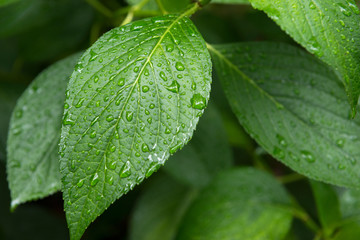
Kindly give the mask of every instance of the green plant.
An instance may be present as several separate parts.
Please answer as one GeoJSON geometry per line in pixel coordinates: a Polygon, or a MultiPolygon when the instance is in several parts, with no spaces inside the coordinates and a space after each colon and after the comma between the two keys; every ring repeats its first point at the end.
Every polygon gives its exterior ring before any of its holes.
{"type": "MultiPolygon", "coordinates": [[[[155,173],[162,166],[161,170],[144,185],[131,214],[128,239],[359,239],[360,192],[354,189],[359,187],[359,155],[360,119],[357,113],[360,90],[360,41],[357,34],[360,29],[360,11],[353,0],[323,1],[306,0],[302,1],[229,0],[197,1],[148,0],[108,1],[89,0],[85,2],[65,0],[54,2],[43,0],[20,1],[0,1],[0,17],[4,56],[12,56],[12,37],[16,38],[15,49],[21,56],[12,67],[11,74],[2,73],[4,79],[26,79],[25,73],[35,75],[43,65],[61,59],[44,70],[30,83],[13,108],[15,100],[21,91],[4,81],[1,96],[4,100],[1,127],[1,159],[5,159],[4,145],[9,119],[6,114],[12,112],[7,143],[6,167],[13,210],[23,203],[61,191],[71,240],[80,239],[90,224],[118,199],[155,173]],[[244,13],[243,22],[233,17],[229,22],[239,21],[236,30],[255,22],[266,39],[279,41],[223,43],[227,40],[236,42],[237,37],[230,34],[226,22],[214,23],[213,19],[221,19],[221,9],[228,13],[232,7],[235,14],[244,13]],[[217,14],[206,13],[197,21],[208,37],[221,44],[207,44],[190,17],[199,11],[208,8],[217,14]],[[262,10],[292,38],[284,34],[255,8],[262,10]],[[27,69],[19,70],[22,61],[33,63],[27,69]],[[215,101],[208,106],[211,85],[215,101]],[[267,26],[277,33],[268,37],[267,26]],[[251,19],[249,12],[263,20],[251,19]],[[213,84],[212,67],[216,73],[213,84]]],[[[0,220],[0,235],[11,236],[0,220]]],[[[0,209],[7,216],[6,210],[0,209]]]]}

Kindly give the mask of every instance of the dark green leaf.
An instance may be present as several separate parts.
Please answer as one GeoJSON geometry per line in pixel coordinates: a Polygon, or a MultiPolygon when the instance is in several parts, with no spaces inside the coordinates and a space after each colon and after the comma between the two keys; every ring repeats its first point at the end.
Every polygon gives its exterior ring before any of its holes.
{"type": "MultiPolygon", "coordinates": [[[[192,2],[189,0],[175,0],[177,1],[171,0],[149,0],[141,9],[145,11],[160,11],[160,8],[170,13],[174,13],[182,11],[192,2]],[[158,7],[160,3],[161,7],[158,7]]],[[[131,5],[135,5],[139,4],[143,1],[141,0],[127,0],[127,2],[131,5]]]]}
{"type": "Polygon", "coordinates": [[[16,34],[21,33],[25,31],[30,31],[35,28],[40,28],[55,20],[61,21],[68,12],[72,12],[74,8],[82,4],[81,1],[65,0],[58,0],[54,1],[44,0],[23,0],[13,4],[0,8],[0,37],[5,37],[16,34]]]}
{"type": "Polygon", "coordinates": [[[211,3],[229,4],[249,4],[249,0],[211,0],[211,3]]]}
{"type": "Polygon", "coordinates": [[[0,7],[2,7],[16,2],[20,0],[0,0],[0,7]]]}
{"type": "Polygon", "coordinates": [[[301,1],[295,0],[277,1],[251,0],[253,7],[264,11],[301,45],[340,72],[344,84],[353,110],[352,115],[355,115],[360,91],[360,73],[359,69],[360,61],[360,38],[357,36],[360,31],[360,12],[354,0],[320,1],[308,0],[301,1]]]}
{"type": "Polygon", "coordinates": [[[338,197],[333,187],[327,184],[315,181],[310,181],[313,192],[315,199],[319,219],[323,227],[326,234],[331,235],[332,231],[334,230],[334,226],[341,221],[341,216],[338,197]]]}
{"type": "Polygon", "coordinates": [[[183,150],[177,153],[168,161],[164,167],[164,170],[171,174],[173,177],[186,184],[195,187],[205,187],[216,174],[216,173],[231,166],[233,160],[231,150],[227,141],[226,133],[219,113],[215,106],[209,106],[199,123],[196,131],[189,145],[185,146],[183,150]]]}
{"type": "Polygon", "coordinates": [[[75,64],[80,55],[76,54],[61,61],[51,66],[38,75],[38,76],[26,90],[20,98],[17,103],[11,118],[9,135],[7,145],[8,156],[7,161],[7,166],[8,178],[12,200],[11,205],[13,209],[18,205],[27,201],[44,197],[60,189],[59,159],[58,154],[58,145],[60,137],[61,119],[66,87],[75,64]]]}
{"type": "Polygon", "coordinates": [[[142,20],[111,30],[98,40],[82,57],[76,67],[69,84],[65,108],[60,149],[61,161],[60,166],[62,177],[64,198],[71,239],[79,239],[89,224],[113,202],[163,165],[167,158],[188,142],[205,107],[209,97],[211,78],[211,61],[203,39],[185,13],[181,15],[170,15],[142,20]]]}
{"type": "Polygon", "coordinates": [[[350,110],[346,100],[346,96],[336,75],[325,65],[313,57],[293,47],[281,44],[259,43],[217,45],[212,51],[218,75],[222,82],[229,101],[240,122],[246,130],[262,147],[276,158],[298,172],[311,178],[334,184],[358,188],[360,167],[358,159],[360,152],[360,119],[349,120],[350,110]]]}
{"type": "Polygon", "coordinates": [[[266,239],[283,239],[290,228],[292,219],[291,212],[287,209],[290,205],[290,201],[283,187],[271,176],[261,171],[249,168],[227,170],[216,177],[212,183],[208,186],[203,191],[190,207],[184,218],[178,233],[177,240],[190,240],[194,239],[199,240],[222,240],[239,239],[243,240],[266,239]]]}
{"type": "Polygon", "coordinates": [[[130,225],[130,240],[170,240],[174,239],[180,223],[189,205],[193,200],[196,195],[196,191],[191,190],[173,180],[165,175],[161,175],[154,177],[141,196],[135,206],[130,225]]]}

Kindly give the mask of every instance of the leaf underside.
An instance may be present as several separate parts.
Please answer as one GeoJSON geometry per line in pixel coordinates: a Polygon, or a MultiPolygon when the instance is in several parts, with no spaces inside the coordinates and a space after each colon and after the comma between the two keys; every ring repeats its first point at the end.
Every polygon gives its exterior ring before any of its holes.
{"type": "Polygon", "coordinates": [[[37,76],[19,99],[13,112],[10,123],[10,129],[7,144],[7,169],[9,185],[11,192],[11,205],[13,209],[18,205],[27,201],[41,198],[60,190],[60,179],[59,166],[58,147],[65,94],[66,87],[70,76],[77,61],[80,56],[79,54],[75,54],[52,65],[37,76]]]}
{"type": "Polygon", "coordinates": [[[314,179],[349,187],[358,187],[360,167],[359,163],[360,125],[359,117],[350,121],[351,112],[347,102],[347,97],[336,74],[324,64],[313,57],[293,47],[282,44],[264,43],[245,43],[214,46],[212,50],[215,68],[225,90],[228,100],[239,120],[249,134],[266,150],[276,158],[298,172],[314,179]]]}
{"type": "Polygon", "coordinates": [[[162,165],[168,157],[188,142],[208,101],[211,81],[211,60],[204,41],[192,22],[184,15],[170,15],[142,20],[111,30],[102,37],[84,54],[75,68],[68,87],[60,146],[60,168],[62,179],[65,208],[71,239],[79,239],[89,224],[107,208],[111,203],[148,177],[162,165]]]}
{"type": "Polygon", "coordinates": [[[251,4],[256,8],[262,10],[293,38],[310,52],[314,54],[337,70],[341,76],[347,92],[349,101],[352,107],[352,115],[355,116],[360,90],[360,38],[358,33],[360,32],[360,11],[353,0],[339,0],[335,1],[313,0],[306,0],[300,1],[296,0],[278,1],[250,0],[251,4]]]}

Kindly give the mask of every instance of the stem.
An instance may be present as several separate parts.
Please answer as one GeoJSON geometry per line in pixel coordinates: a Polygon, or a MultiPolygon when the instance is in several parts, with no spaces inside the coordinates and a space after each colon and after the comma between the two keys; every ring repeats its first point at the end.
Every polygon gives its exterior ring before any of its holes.
{"type": "Polygon", "coordinates": [[[159,8],[163,15],[164,14],[165,16],[165,14],[169,14],[168,13],[164,7],[161,1],[162,0],[156,0],[156,2],[159,8]]]}
{"type": "Polygon", "coordinates": [[[321,232],[321,229],[315,222],[308,214],[299,204],[296,200],[295,198],[291,197],[291,200],[294,206],[291,210],[294,216],[300,220],[302,220],[305,225],[311,230],[318,234],[321,232]]]}
{"type": "Polygon", "coordinates": [[[131,22],[133,20],[134,14],[134,13],[142,8],[149,0],[142,0],[141,2],[135,5],[131,6],[126,16],[120,25],[122,26],[127,24],[131,22]]]}
{"type": "Polygon", "coordinates": [[[110,10],[97,0],[86,0],[88,4],[92,6],[94,8],[99,12],[106,16],[107,17],[111,18],[113,15],[113,14],[110,10]]]}

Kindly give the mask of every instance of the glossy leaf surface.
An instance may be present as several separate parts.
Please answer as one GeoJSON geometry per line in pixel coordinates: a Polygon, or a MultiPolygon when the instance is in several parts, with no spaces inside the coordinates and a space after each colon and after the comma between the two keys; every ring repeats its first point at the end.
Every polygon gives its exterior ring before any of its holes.
{"type": "Polygon", "coordinates": [[[271,176],[261,171],[250,168],[227,170],[217,176],[212,183],[204,189],[193,203],[187,212],[183,220],[182,225],[179,230],[177,240],[216,240],[220,239],[224,240],[237,239],[248,240],[283,239],[290,228],[292,216],[288,208],[290,205],[290,200],[284,188],[271,176]]]}
{"type": "Polygon", "coordinates": [[[206,106],[209,97],[211,78],[211,60],[203,39],[185,13],[181,15],[170,15],[142,20],[111,30],[99,39],[82,57],[76,67],[69,84],[65,106],[60,154],[61,158],[60,166],[63,185],[63,194],[71,239],[79,239],[89,224],[113,202],[163,165],[169,156],[181,148],[191,137],[199,118],[206,106]]]}
{"type": "Polygon", "coordinates": [[[58,147],[60,136],[61,123],[66,87],[76,62],[81,55],[76,54],[58,62],[48,68],[38,75],[18,100],[12,115],[10,123],[10,128],[7,145],[7,169],[9,185],[11,192],[11,205],[13,209],[18,205],[27,201],[44,197],[60,189],[60,181],[59,164],[58,147]]]}
{"type": "Polygon", "coordinates": [[[285,31],[310,52],[314,54],[330,65],[340,73],[348,95],[349,101],[353,109],[352,115],[355,115],[360,91],[360,36],[357,34],[360,30],[360,12],[354,0],[339,0],[335,1],[313,0],[306,0],[302,1],[292,0],[269,1],[265,0],[250,0],[251,4],[256,8],[264,11],[271,18],[281,26],[285,31]]]}
{"type": "Polygon", "coordinates": [[[360,139],[360,119],[349,120],[351,112],[346,100],[346,95],[337,76],[325,65],[310,55],[288,45],[265,43],[246,43],[215,46],[212,53],[218,75],[221,80],[229,102],[235,114],[248,133],[270,154],[296,171],[311,178],[334,184],[352,187],[359,187],[359,179],[360,167],[358,157],[360,153],[359,147],[360,139]]]}

